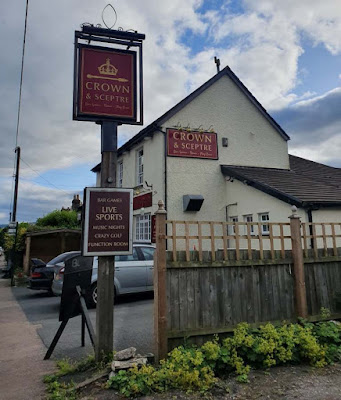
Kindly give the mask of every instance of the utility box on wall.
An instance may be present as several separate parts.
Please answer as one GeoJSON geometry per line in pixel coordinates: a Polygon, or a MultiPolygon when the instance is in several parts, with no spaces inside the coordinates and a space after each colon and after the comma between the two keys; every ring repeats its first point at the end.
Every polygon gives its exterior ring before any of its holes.
{"type": "Polygon", "coordinates": [[[203,203],[204,199],[202,195],[183,195],[183,210],[184,212],[189,211],[195,212],[200,211],[201,207],[203,203]]]}

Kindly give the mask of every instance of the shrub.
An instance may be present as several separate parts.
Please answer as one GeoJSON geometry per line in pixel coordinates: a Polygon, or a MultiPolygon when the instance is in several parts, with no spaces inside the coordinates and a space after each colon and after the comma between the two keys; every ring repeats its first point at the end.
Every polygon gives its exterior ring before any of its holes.
{"type": "Polygon", "coordinates": [[[139,369],[134,367],[126,371],[120,371],[107,381],[107,388],[114,388],[127,397],[147,395],[153,392],[161,392],[171,389],[179,389],[187,391],[199,391],[204,392],[211,388],[216,380],[216,376],[222,376],[232,372],[237,374],[237,380],[241,382],[247,382],[250,368],[267,368],[277,365],[289,363],[309,362],[312,366],[321,367],[338,359],[341,355],[341,327],[332,322],[321,322],[314,325],[309,323],[295,324],[287,324],[277,327],[269,323],[257,329],[251,329],[249,325],[245,323],[239,324],[231,336],[226,338],[221,341],[217,338],[207,342],[199,348],[181,346],[171,351],[166,360],[161,360],[159,367],[144,366],[139,369]]]}

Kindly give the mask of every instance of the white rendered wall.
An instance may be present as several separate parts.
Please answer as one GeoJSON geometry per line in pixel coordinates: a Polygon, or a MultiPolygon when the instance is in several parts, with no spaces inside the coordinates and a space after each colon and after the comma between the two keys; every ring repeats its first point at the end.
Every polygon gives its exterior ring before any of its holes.
{"type": "Polygon", "coordinates": [[[219,160],[209,160],[175,157],[167,157],[167,195],[168,219],[188,220],[192,219],[203,220],[221,221],[225,220],[225,205],[229,203],[226,198],[225,180],[220,169],[220,165],[238,165],[273,168],[289,169],[289,161],[287,147],[287,143],[265,118],[231,80],[224,76],[170,119],[163,126],[163,130],[180,124],[184,126],[208,128],[212,126],[217,133],[218,152],[219,160]],[[197,213],[183,213],[182,198],[183,194],[201,194],[205,199],[201,210],[197,213]],[[222,137],[228,137],[228,147],[221,147],[222,137]]]}

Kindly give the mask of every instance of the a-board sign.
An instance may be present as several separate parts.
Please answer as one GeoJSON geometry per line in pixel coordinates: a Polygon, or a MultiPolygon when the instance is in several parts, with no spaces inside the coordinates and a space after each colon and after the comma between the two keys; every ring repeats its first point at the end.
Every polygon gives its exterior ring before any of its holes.
{"type": "Polygon", "coordinates": [[[81,313],[79,301],[79,297],[77,293],[76,286],[79,286],[83,291],[90,290],[91,282],[93,259],[88,257],[76,256],[69,259],[65,262],[65,267],[63,277],[63,284],[60,307],[59,320],[62,321],[68,318],[73,318],[81,313]]]}
{"type": "Polygon", "coordinates": [[[132,229],[133,207],[133,189],[111,188],[92,188],[87,187],[84,192],[85,206],[82,241],[82,254],[85,256],[106,256],[128,254],[132,254],[132,229]]]}
{"type": "Polygon", "coordinates": [[[214,132],[210,132],[192,131],[172,129],[167,129],[167,156],[192,158],[211,159],[218,160],[217,134],[214,132]]]}
{"type": "Polygon", "coordinates": [[[137,88],[136,83],[136,52],[127,50],[85,45],[78,45],[78,83],[76,87],[75,100],[77,104],[76,111],[76,117],[85,117],[96,120],[106,118],[121,121],[126,120],[135,122],[137,117],[136,106],[136,92],[137,88]]]}

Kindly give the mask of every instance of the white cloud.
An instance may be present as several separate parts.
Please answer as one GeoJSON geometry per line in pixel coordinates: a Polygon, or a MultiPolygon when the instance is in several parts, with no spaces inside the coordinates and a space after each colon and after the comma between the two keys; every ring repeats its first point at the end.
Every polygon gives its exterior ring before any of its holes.
{"type": "MultiPolygon", "coordinates": [[[[314,44],[322,44],[333,54],[339,54],[341,47],[341,36],[340,31],[341,9],[339,2],[332,0],[287,0],[245,0],[245,14],[230,13],[228,1],[220,6],[201,15],[198,10],[204,0],[176,0],[169,2],[154,0],[128,0],[115,2],[118,18],[116,27],[131,28],[147,34],[144,46],[144,67],[145,121],[147,125],[216,73],[213,58],[216,54],[221,59],[222,67],[228,64],[262,104],[269,110],[279,110],[293,103],[314,97],[314,93],[305,92],[300,98],[295,92],[303,72],[298,70],[298,59],[303,52],[302,43],[302,33],[311,39],[314,44]],[[194,54],[182,40],[185,35],[194,35],[204,43],[208,34],[213,40],[207,48],[203,43],[194,54]]],[[[19,136],[23,159],[34,169],[40,173],[52,169],[61,169],[85,162],[98,163],[100,156],[100,127],[93,123],[72,121],[73,59],[73,43],[74,31],[84,22],[101,23],[101,13],[108,1],[75,0],[71,1],[61,0],[56,3],[37,0],[29,4],[28,23],[21,120],[19,136]]],[[[0,112],[1,145],[0,150],[0,177],[10,177],[13,172],[15,138],[23,27],[25,11],[23,1],[13,0],[4,7],[0,16],[0,51],[4,58],[0,80],[0,95],[3,100],[0,112]]],[[[65,204],[66,198],[58,192],[32,183],[31,187],[23,186],[20,196],[21,201],[28,200],[37,213],[33,198],[46,201],[46,212],[65,204]]],[[[139,127],[125,126],[119,128],[119,140],[121,144],[138,131],[139,127]]],[[[8,209],[12,191],[8,188],[0,194],[0,210],[8,209]]],[[[21,175],[31,179],[35,174],[23,163],[21,175]]]]}

